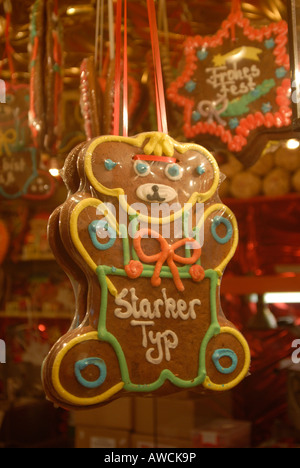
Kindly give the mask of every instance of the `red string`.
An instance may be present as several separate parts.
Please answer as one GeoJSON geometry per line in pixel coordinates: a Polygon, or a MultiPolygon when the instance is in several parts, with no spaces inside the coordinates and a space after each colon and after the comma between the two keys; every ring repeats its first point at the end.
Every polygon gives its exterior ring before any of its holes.
{"type": "Polygon", "coordinates": [[[157,109],[158,131],[167,134],[168,132],[165,100],[163,79],[159,45],[157,24],[156,19],[156,13],[155,9],[154,0],[147,0],[149,21],[153,56],[154,65],[155,83],[155,89],[157,105],[157,109]]]}
{"type": "Polygon", "coordinates": [[[241,9],[241,0],[232,0],[232,6],[231,13],[236,14],[234,13],[239,13],[241,9]]]}
{"type": "Polygon", "coordinates": [[[128,137],[128,61],[127,48],[128,50],[127,43],[127,0],[124,0],[124,37],[123,60],[123,115],[123,136],[128,137]]]}
{"type": "MultiPolygon", "coordinates": [[[[164,87],[161,61],[156,18],[156,14],[154,0],[147,0],[149,21],[151,38],[154,66],[156,100],[158,127],[158,131],[167,134],[168,132],[164,87]]],[[[123,0],[117,0],[116,29],[116,45],[115,68],[115,86],[114,109],[114,120],[113,131],[114,135],[120,135],[120,109],[122,72],[121,67],[122,32],[121,33],[122,21],[122,14],[123,0]]],[[[128,70],[127,47],[127,0],[124,0],[124,33],[123,56],[123,136],[128,136],[128,70]]]]}
{"type": "MultiPolygon", "coordinates": [[[[114,135],[120,135],[120,115],[121,89],[122,71],[121,67],[122,39],[122,12],[123,2],[122,0],[118,0],[117,4],[116,27],[116,46],[115,69],[115,88],[114,111],[114,124],[113,129],[114,135]]],[[[124,28],[123,51],[123,132],[123,136],[128,136],[128,63],[127,52],[128,48],[127,41],[127,0],[124,0],[124,28]]]]}
{"type": "Polygon", "coordinates": [[[114,111],[114,126],[113,131],[114,135],[119,135],[120,131],[120,107],[121,85],[121,47],[122,37],[121,33],[122,19],[122,0],[118,0],[117,3],[116,28],[116,43],[115,66],[115,88],[114,111]]]}
{"type": "MultiPolygon", "coordinates": [[[[237,15],[241,10],[241,0],[232,0],[231,15],[237,15]]],[[[232,34],[232,41],[234,41],[236,40],[236,36],[235,23],[234,23],[231,28],[232,34]]]]}

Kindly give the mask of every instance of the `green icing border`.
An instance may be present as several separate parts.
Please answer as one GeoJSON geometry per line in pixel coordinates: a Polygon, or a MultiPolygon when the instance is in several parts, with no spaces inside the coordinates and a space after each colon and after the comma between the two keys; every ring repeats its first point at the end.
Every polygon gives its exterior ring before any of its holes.
{"type": "MultiPolygon", "coordinates": [[[[159,389],[167,379],[177,387],[184,388],[190,388],[198,386],[203,383],[206,377],[206,368],[205,364],[206,350],[208,343],[212,337],[220,333],[220,326],[217,319],[216,294],[216,290],[219,278],[217,273],[213,270],[206,270],[205,277],[210,279],[211,323],[200,346],[198,376],[191,380],[184,380],[177,377],[168,369],[164,369],[157,380],[149,384],[134,384],[130,378],[126,359],[121,345],[115,336],[108,331],[106,327],[106,319],[108,299],[107,275],[111,275],[126,276],[125,271],[120,269],[113,271],[111,267],[99,266],[96,271],[101,289],[101,297],[100,314],[98,326],[98,335],[99,339],[110,344],[113,348],[118,358],[119,362],[122,379],[124,383],[124,390],[136,392],[150,392],[159,389]]],[[[150,267],[140,276],[147,277],[151,277],[153,272],[154,267],[150,267]]],[[[166,269],[160,275],[166,278],[172,278],[172,273],[166,269]]],[[[189,273],[184,273],[182,277],[190,278],[189,273]]]]}

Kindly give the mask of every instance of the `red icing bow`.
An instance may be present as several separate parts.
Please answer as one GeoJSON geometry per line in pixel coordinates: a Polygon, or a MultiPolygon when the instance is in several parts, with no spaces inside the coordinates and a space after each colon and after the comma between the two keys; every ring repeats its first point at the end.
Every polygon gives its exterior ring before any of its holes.
{"type": "MultiPolygon", "coordinates": [[[[140,260],[145,263],[156,263],[153,276],[152,275],[151,284],[155,287],[160,286],[161,282],[160,276],[163,265],[167,262],[173,276],[174,283],[179,291],[184,291],[184,286],[181,280],[179,272],[175,262],[185,265],[192,265],[189,272],[195,282],[199,282],[203,280],[205,275],[204,270],[200,265],[195,265],[201,255],[201,248],[199,243],[192,238],[185,238],[171,245],[158,233],[150,229],[142,229],[136,233],[133,243],[137,254],[140,260]],[[142,238],[149,237],[157,239],[160,244],[161,251],[156,254],[148,256],[144,252],[141,245],[142,238]],[[193,251],[193,255],[189,258],[180,256],[175,253],[179,248],[187,245],[188,243],[193,251]]],[[[129,277],[135,278],[141,275],[143,269],[137,267],[137,261],[132,261],[124,268],[129,277]]]]}

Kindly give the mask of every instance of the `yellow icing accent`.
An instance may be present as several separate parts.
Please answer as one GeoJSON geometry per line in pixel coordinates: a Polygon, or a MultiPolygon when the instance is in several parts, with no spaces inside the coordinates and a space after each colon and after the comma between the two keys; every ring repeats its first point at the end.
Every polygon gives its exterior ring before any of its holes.
{"type": "Polygon", "coordinates": [[[228,254],[225,258],[215,269],[219,276],[221,277],[225,268],[229,262],[232,258],[237,248],[239,239],[239,233],[237,221],[233,213],[226,205],[220,204],[216,204],[209,207],[204,213],[197,226],[200,230],[204,223],[213,212],[221,211],[223,216],[226,212],[233,226],[233,234],[234,238],[232,246],[228,254]]]}
{"type": "Polygon", "coordinates": [[[198,202],[204,202],[211,198],[217,190],[219,184],[220,174],[218,165],[211,153],[201,146],[191,143],[178,143],[168,135],[157,132],[147,132],[134,137],[126,137],[110,135],[102,136],[92,141],[86,152],[85,159],[85,172],[91,184],[98,192],[108,196],[112,196],[118,198],[121,206],[129,215],[137,216],[140,221],[148,223],[165,224],[173,222],[183,216],[184,207],[180,211],[165,218],[152,218],[139,213],[130,206],[126,201],[124,197],[126,194],[123,188],[110,189],[101,184],[94,175],[92,167],[92,157],[95,150],[98,146],[105,142],[123,142],[141,149],[146,139],[150,139],[144,147],[144,153],[149,155],[154,153],[159,156],[164,155],[171,158],[174,154],[175,148],[181,155],[190,150],[194,150],[199,152],[207,158],[213,167],[215,177],[212,185],[209,191],[202,193],[195,192],[187,202],[193,206],[198,202]]]}
{"type": "Polygon", "coordinates": [[[239,48],[238,48],[224,55],[219,54],[215,56],[214,55],[213,62],[215,67],[219,67],[224,66],[226,65],[226,61],[237,58],[246,59],[259,62],[261,60],[260,59],[259,55],[263,52],[262,49],[261,49],[254,47],[248,46],[244,46],[239,48]]]}
{"type": "MultiPolygon", "coordinates": [[[[119,234],[119,227],[115,217],[110,213],[105,205],[98,199],[88,198],[78,203],[72,212],[70,220],[70,231],[72,240],[76,248],[85,261],[92,270],[96,273],[97,265],[88,253],[80,239],[78,231],[78,219],[81,213],[88,207],[94,207],[101,210],[101,205],[105,206],[105,211],[102,213],[105,214],[107,220],[111,227],[116,230],[117,234],[119,234]]],[[[116,297],[118,293],[115,287],[109,278],[107,276],[107,285],[109,290],[112,295],[116,297]]]]}
{"type": "Polygon", "coordinates": [[[10,145],[12,145],[16,143],[17,138],[17,134],[15,130],[11,128],[11,129],[8,130],[4,132],[0,131],[0,156],[6,155],[11,157],[12,153],[10,149],[10,145]]]}
{"type": "Polygon", "coordinates": [[[242,346],[243,350],[245,354],[245,362],[242,370],[238,376],[230,382],[223,384],[215,384],[210,380],[208,376],[204,379],[203,385],[206,389],[217,391],[222,391],[229,390],[238,385],[246,376],[249,370],[251,358],[249,347],[247,342],[238,330],[228,327],[221,327],[220,333],[227,333],[235,336],[242,346]]]}
{"type": "Polygon", "coordinates": [[[124,386],[124,382],[121,382],[103,393],[94,397],[89,398],[85,398],[77,397],[66,390],[65,390],[61,384],[59,374],[61,363],[67,352],[75,346],[83,342],[94,340],[99,341],[98,334],[95,330],[95,332],[91,332],[73,339],[69,343],[65,345],[62,349],[57,355],[52,368],[52,382],[55,389],[58,394],[65,401],[74,405],[83,406],[89,406],[97,404],[102,402],[108,399],[120,391],[121,391],[124,386]]]}

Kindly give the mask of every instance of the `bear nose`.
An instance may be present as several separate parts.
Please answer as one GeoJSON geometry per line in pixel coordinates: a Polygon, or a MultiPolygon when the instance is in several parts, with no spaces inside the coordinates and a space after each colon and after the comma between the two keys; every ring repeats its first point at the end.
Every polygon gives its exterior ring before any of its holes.
{"type": "Polygon", "coordinates": [[[156,193],[159,191],[159,187],[157,185],[153,185],[152,188],[153,192],[156,193]]]}

